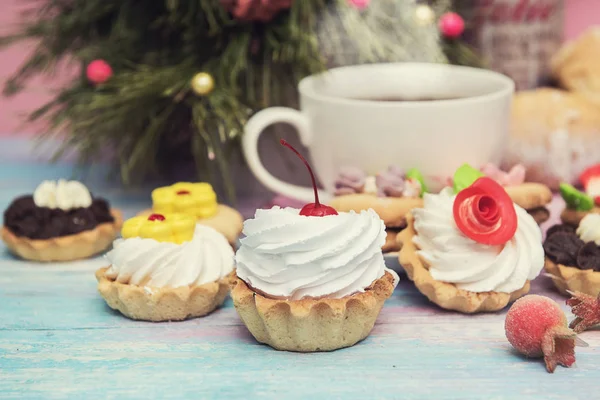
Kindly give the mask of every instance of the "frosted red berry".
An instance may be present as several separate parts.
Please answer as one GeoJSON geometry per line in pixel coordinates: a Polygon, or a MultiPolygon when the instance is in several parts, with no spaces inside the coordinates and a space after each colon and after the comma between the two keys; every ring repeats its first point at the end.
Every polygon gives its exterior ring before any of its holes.
{"type": "Polygon", "coordinates": [[[537,295],[528,295],[516,301],[508,311],[505,322],[505,330],[507,339],[515,349],[528,357],[544,357],[547,371],[553,373],[557,365],[569,367],[575,363],[575,347],[576,333],[567,327],[567,318],[558,304],[550,298],[537,295]]]}

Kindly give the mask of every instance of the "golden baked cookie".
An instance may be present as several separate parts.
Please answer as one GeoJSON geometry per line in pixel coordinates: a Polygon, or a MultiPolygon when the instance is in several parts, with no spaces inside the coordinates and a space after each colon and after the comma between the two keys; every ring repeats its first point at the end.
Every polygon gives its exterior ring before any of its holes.
{"type": "Polygon", "coordinates": [[[466,313],[488,312],[501,310],[508,304],[528,293],[531,287],[528,280],[521,289],[511,293],[489,292],[477,293],[463,290],[458,288],[452,283],[437,281],[430,274],[428,264],[417,254],[418,248],[412,241],[415,235],[413,215],[409,213],[407,217],[407,227],[399,233],[397,239],[401,249],[399,255],[399,262],[407,274],[410,280],[414,282],[418,290],[422,293],[432,302],[445,309],[453,310],[466,313]]]}
{"type": "MultiPolygon", "coordinates": [[[[218,204],[217,211],[214,216],[201,219],[196,223],[211,227],[223,234],[232,245],[234,246],[243,228],[243,218],[238,211],[226,205],[218,204]]],[[[153,213],[153,209],[146,209],[137,214],[140,216],[147,216],[153,213]]]]}
{"type": "Polygon", "coordinates": [[[568,291],[575,292],[580,292],[594,296],[598,296],[600,293],[600,272],[592,270],[583,270],[573,266],[567,266],[553,262],[553,261],[546,257],[544,269],[551,277],[555,285],[560,292],[565,295],[569,295],[568,291]]]}
{"type": "Polygon", "coordinates": [[[584,94],[595,100],[600,100],[600,27],[592,27],[587,30],[577,38],[564,44],[551,61],[551,66],[552,74],[564,88],[584,94]]]}
{"type": "Polygon", "coordinates": [[[351,194],[334,197],[330,202],[331,206],[340,212],[347,212],[352,211],[359,212],[363,210],[372,209],[378,214],[388,228],[402,228],[407,225],[405,218],[407,213],[414,208],[423,206],[423,198],[403,197],[379,197],[375,194],[361,193],[356,194],[351,194]]]}
{"type": "Polygon", "coordinates": [[[110,212],[114,219],[114,222],[98,224],[94,229],[83,231],[73,235],[61,236],[48,239],[32,239],[21,236],[17,236],[6,227],[2,227],[1,234],[2,239],[10,251],[15,254],[24,259],[43,262],[57,262],[70,261],[88,258],[97,254],[109,248],[112,242],[118,234],[121,228],[123,221],[121,212],[116,209],[111,209],[110,212]]]}
{"type": "Polygon", "coordinates": [[[546,88],[520,92],[515,95],[512,107],[509,144],[502,167],[508,169],[517,164],[522,164],[526,169],[526,181],[542,183],[556,190],[561,182],[576,184],[581,172],[598,161],[598,154],[600,147],[600,107],[581,94],[546,88]]]}
{"type": "Polygon", "coordinates": [[[583,218],[587,215],[591,213],[600,214],[600,207],[595,207],[588,211],[580,211],[572,209],[566,208],[562,211],[560,217],[562,222],[574,226],[578,226],[583,218]]]}
{"type": "Polygon", "coordinates": [[[545,206],[549,204],[552,200],[553,195],[549,187],[543,184],[527,182],[518,185],[505,187],[505,189],[515,204],[525,209],[528,213],[532,215],[539,225],[549,219],[550,214],[548,209],[545,206]]]}
{"type": "Polygon", "coordinates": [[[505,187],[506,191],[513,201],[514,203],[527,210],[533,209],[547,205],[551,202],[553,196],[551,190],[545,185],[538,183],[523,183],[519,185],[505,187]]]}
{"type": "Polygon", "coordinates": [[[109,307],[132,319],[157,322],[162,321],[175,321],[204,316],[210,313],[223,304],[229,290],[230,278],[226,277],[216,282],[212,282],[200,285],[187,286],[174,288],[151,288],[140,286],[120,283],[107,277],[105,272],[110,268],[106,267],[96,271],[96,278],[98,282],[98,291],[105,300],[109,307]]]}
{"type": "Polygon", "coordinates": [[[272,299],[264,296],[251,289],[245,282],[232,273],[232,284],[231,295],[235,307],[242,320],[257,341],[267,344],[278,350],[302,352],[329,351],[351,346],[366,338],[372,329],[384,303],[392,295],[395,285],[393,276],[388,272],[376,281],[363,292],[337,299],[325,298],[318,299],[286,300],[272,299]]]}

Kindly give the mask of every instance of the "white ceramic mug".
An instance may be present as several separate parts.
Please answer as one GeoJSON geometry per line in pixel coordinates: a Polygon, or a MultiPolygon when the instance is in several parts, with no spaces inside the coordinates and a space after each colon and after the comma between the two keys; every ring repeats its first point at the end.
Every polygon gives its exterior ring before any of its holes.
{"type": "Polygon", "coordinates": [[[319,193],[326,202],[335,191],[335,180],[341,166],[356,166],[372,176],[394,164],[405,169],[418,168],[425,177],[427,185],[433,190],[439,190],[458,167],[465,162],[478,167],[488,162],[500,163],[508,137],[508,128],[514,84],[509,77],[487,70],[440,64],[409,63],[363,65],[338,68],[303,79],[299,85],[301,111],[280,107],[268,108],[257,113],[248,121],[243,138],[243,151],[250,169],[261,183],[274,192],[305,202],[313,201],[313,189],[281,181],[266,170],[260,160],[257,146],[259,137],[268,126],[277,123],[287,123],[296,127],[302,143],[310,150],[311,166],[326,191],[319,193]]]}

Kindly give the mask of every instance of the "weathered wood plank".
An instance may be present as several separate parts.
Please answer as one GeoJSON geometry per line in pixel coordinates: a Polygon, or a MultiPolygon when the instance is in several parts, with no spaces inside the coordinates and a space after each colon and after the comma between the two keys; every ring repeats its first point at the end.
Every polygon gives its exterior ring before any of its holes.
{"type": "MultiPolygon", "coordinates": [[[[370,337],[354,347],[330,353],[300,354],[275,351],[254,341],[235,313],[230,300],[219,310],[207,317],[178,323],[149,323],[132,321],[109,309],[97,293],[94,270],[106,264],[102,258],[61,264],[37,264],[15,259],[0,244],[0,398],[179,398],[343,399],[356,398],[385,399],[545,399],[593,399],[598,397],[600,377],[600,329],[580,335],[591,347],[577,349],[577,367],[569,369],[560,368],[548,375],[541,361],[526,360],[513,351],[503,335],[504,311],[491,314],[468,316],[442,310],[430,304],[405,277],[384,308],[370,337]]],[[[13,154],[0,145],[0,207],[6,207],[14,196],[32,191],[40,180],[70,177],[70,165],[47,166],[13,154]]],[[[98,175],[85,182],[130,216],[149,204],[148,190],[125,191],[109,186],[98,175]]],[[[555,292],[549,279],[542,276],[533,284],[533,292],[554,297],[567,310],[563,298],[555,292]]],[[[553,206],[558,210],[561,204],[558,199],[553,206]]]]}

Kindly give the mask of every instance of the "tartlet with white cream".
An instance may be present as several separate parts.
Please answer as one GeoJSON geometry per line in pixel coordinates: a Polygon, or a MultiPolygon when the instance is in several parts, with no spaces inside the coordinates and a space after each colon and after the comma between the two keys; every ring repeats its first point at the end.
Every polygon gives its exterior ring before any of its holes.
{"type": "Polygon", "coordinates": [[[488,177],[466,176],[456,176],[454,188],[447,188],[438,194],[425,194],[423,208],[414,209],[408,217],[408,226],[397,238],[402,247],[398,258],[408,276],[420,291],[440,307],[466,313],[498,311],[530,290],[530,281],[539,275],[544,263],[544,253],[541,243],[541,231],[532,216],[513,202],[502,186],[488,177]]]}
{"type": "Polygon", "coordinates": [[[207,315],[223,304],[229,289],[228,275],[233,271],[234,253],[225,236],[208,226],[196,225],[196,217],[180,214],[153,214],[147,217],[135,217],[125,222],[122,232],[123,238],[115,241],[113,248],[106,256],[111,265],[96,272],[99,292],[110,307],[133,319],[157,322],[161,321],[180,320],[207,315]]]}
{"type": "Polygon", "coordinates": [[[106,250],[118,234],[122,224],[121,211],[111,208],[106,200],[93,196],[85,185],[77,181],[57,180],[59,181],[44,181],[38,186],[32,195],[21,196],[14,200],[4,212],[4,225],[1,232],[2,238],[11,252],[25,259],[44,262],[55,261],[68,261],[86,258],[106,250]]]}
{"type": "Polygon", "coordinates": [[[310,171],[315,189],[315,203],[308,204],[301,209],[275,207],[268,210],[257,210],[254,218],[244,222],[242,243],[236,254],[237,269],[231,293],[235,308],[243,321],[256,340],[279,350],[306,352],[327,351],[352,346],[369,335],[386,299],[390,297],[398,281],[397,274],[386,268],[381,248],[386,238],[385,226],[380,217],[372,210],[357,212],[340,212],[319,203],[314,177],[307,162],[300,156],[310,171]]]}

